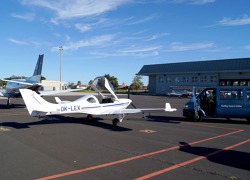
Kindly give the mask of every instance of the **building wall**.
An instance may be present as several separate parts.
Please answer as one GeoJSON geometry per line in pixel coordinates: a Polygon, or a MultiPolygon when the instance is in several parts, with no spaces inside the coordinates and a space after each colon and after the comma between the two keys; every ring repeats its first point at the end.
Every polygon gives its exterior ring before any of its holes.
{"type": "Polygon", "coordinates": [[[245,85],[250,86],[250,72],[241,72],[243,73],[235,72],[223,72],[221,73],[196,73],[190,74],[165,74],[153,75],[149,75],[149,93],[154,94],[167,94],[165,93],[170,92],[174,89],[185,89],[190,90],[194,86],[202,88],[223,85],[245,85]]]}
{"type": "Polygon", "coordinates": [[[249,79],[250,77],[250,72],[230,72],[226,73],[227,72],[223,73],[220,73],[220,79],[249,79]]]}
{"type": "Polygon", "coordinates": [[[150,87],[154,86],[151,84],[155,84],[156,89],[150,88],[149,89],[149,93],[154,94],[166,94],[167,92],[171,92],[172,90],[176,88],[182,89],[188,89],[186,88],[192,89],[193,86],[200,87],[204,87],[217,86],[219,83],[219,78],[218,80],[219,74],[217,73],[208,73],[204,74],[200,73],[197,73],[193,74],[160,74],[155,76],[155,78],[149,76],[149,81],[150,87]]]}
{"type": "MultiPolygon", "coordinates": [[[[53,91],[60,90],[60,81],[48,80],[42,80],[42,90],[45,91],[53,91]]],[[[62,89],[65,89],[65,86],[63,81],[62,84],[62,89]]]]}
{"type": "Polygon", "coordinates": [[[149,81],[148,88],[149,92],[153,93],[152,94],[156,93],[156,75],[150,75],[149,77],[149,81]]]}

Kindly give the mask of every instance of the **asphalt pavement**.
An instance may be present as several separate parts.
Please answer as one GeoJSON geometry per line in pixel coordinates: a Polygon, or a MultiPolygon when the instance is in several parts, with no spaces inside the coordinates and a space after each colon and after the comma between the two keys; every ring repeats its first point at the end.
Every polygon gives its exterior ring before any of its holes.
{"type": "MultiPolygon", "coordinates": [[[[238,179],[247,180],[250,176],[250,127],[245,119],[206,119],[202,122],[194,122],[188,121],[182,117],[182,109],[188,98],[174,98],[162,96],[130,95],[136,108],[159,108],[164,107],[165,102],[169,102],[173,108],[177,108],[177,112],[153,112],[149,114],[140,114],[126,115],[125,120],[116,127],[112,125],[113,115],[95,117],[91,123],[85,120],[86,115],[81,114],[66,116],[50,116],[38,118],[30,117],[22,99],[12,99],[10,108],[6,106],[6,99],[0,99],[0,180],[8,180],[19,179],[23,180],[36,179],[68,179],[72,180],[87,179],[93,180],[134,179],[176,179],[201,179],[205,180],[238,179]]],[[[63,100],[74,100],[80,96],[73,95],[59,97],[63,100]]],[[[55,102],[52,96],[44,98],[51,102],[55,102]]]]}

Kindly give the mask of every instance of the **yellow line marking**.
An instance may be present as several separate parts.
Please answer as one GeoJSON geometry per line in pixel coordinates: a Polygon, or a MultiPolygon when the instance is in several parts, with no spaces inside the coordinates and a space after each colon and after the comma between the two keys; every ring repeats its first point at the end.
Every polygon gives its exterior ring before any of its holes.
{"type": "Polygon", "coordinates": [[[10,131],[10,129],[2,127],[0,127],[0,131],[6,132],[4,131],[10,131]]]}
{"type": "Polygon", "coordinates": [[[140,132],[147,133],[154,133],[158,131],[150,130],[145,129],[147,130],[140,130],[140,132]]]}

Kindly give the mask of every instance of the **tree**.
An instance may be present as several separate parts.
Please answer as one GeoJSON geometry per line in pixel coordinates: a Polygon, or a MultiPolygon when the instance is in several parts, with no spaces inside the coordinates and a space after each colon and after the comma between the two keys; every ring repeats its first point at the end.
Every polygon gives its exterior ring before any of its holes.
{"type": "Polygon", "coordinates": [[[133,80],[132,84],[130,85],[131,89],[135,90],[142,89],[143,85],[144,85],[142,81],[141,82],[142,76],[136,75],[133,80]]]}
{"type": "Polygon", "coordinates": [[[110,74],[105,74],[104,77],[108,80],[109,80],[112,85],[113,85],[114,89],[118,89],[119,84],[118,83],[118,79],[116,77],[112,76],[108,75],[110,74]]]}
{"type": "Polygon", "coordinates": [[[81,81],[79,81],[78,80],[77,85],[81,85],[81,81]]]}
{"type": "Polygon", "coordinates": [[[1,81],[0,79],[0,87],[3,87],[5,85],[4,81],[1,81]]]}

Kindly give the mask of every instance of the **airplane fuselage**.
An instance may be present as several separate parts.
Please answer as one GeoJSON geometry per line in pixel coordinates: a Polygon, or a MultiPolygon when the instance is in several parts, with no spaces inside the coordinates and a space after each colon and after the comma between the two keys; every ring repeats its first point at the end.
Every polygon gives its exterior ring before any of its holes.
{"type": "MultiPolygon", "coordinates": [[[[96,115],[109,114],[114,114],[112,113],[114,110],[125,109],[129,106],[132,101],[129,99],[119,99],[119,101],[117,101],[110,103],[99,103],[95,96],[91,95],[89,95],[80,100],[67,103],[57,104],[51,104],[47,106],[49,110],[44,109],[44,113],[39,112],[39,115],[49,115],[68,114],[79,113],[96,115]],[[90,103],[90,99],[95,100],[91,102],[90,103]]],[[[33,116],[38,116],[38,114],[34,113],[33,116]]]]}
{"type": "Polygon", "coordinates": [[[37,84],[32,85],[22,84],[23,83],[33,83],[31,82],[30,82],[24,79],[22,80],[18,79],[14,81],[17,81],[15,82],[7,82],[5,91],[9,94],[9,97],[20,97],[21,95],[19,89],[30,89],[34,91],[39,90],[37,89],[41,86],[37,84]],[[19,82],[21,83],[18,83],[19,82]]]}
{"type": "Polygon", "coordinates": [[[130,103],[130,101],[125,99],[119,99],[119,102],[109,103],[89,105],[83,104],[79,104],[71,103],[73,104],[63,105],[59,107],[61,108],[56,110],[59,110],[61,114],[64,113],[73,113],[78,112],[87,114],[87,113],[95,115],[105,114],[108,111],[112,109],[113,110],[125,109],[130,103]],[[123,101],[120,101],[121,100],[123,101]]]}

